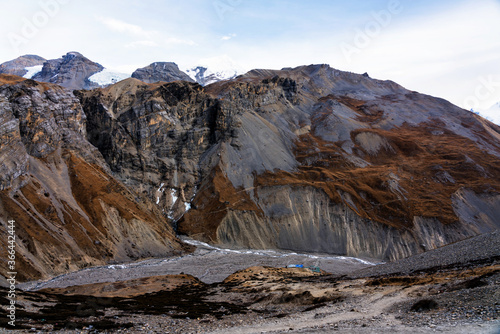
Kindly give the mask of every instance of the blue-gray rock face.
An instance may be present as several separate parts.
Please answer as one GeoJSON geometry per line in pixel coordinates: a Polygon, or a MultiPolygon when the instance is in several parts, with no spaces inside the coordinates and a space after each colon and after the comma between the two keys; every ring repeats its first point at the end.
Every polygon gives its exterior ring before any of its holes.
{"type": "Polygon", "coordinates": [[[165,82],[181,81],[194,82],[186,73],[182,72],[176,64],[172,62],[155,62],[146,67],[138,69],[132,73],[132,78],[140,80],[146,83],[165,82]]]}
{"type": "Polygon", "coordinates": [[[70,52],[61,58],[46,61],[43,65],[41,72],[37,73],[32,79],[37,81],[53,83],[68,89],[89,89],[97,87],[99,85],[88,80],[90,76],[103,70],[103,66],[90,60],[77,52],[70,52]]]}

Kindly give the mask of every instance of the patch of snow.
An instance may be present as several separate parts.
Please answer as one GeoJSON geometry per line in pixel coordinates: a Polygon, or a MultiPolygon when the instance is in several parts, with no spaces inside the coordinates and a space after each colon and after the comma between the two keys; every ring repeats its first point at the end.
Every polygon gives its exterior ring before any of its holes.
{"type": "Polygon", "coordinates": [[[184,203],[185,207],[185,212],[189,211],[191,208],[191,204],[187,202],[184,203]]]}
{"type": "Polygon", "coordinates": [[[126,269],[127,267],[126,265],[122,264],[118,265],[111,265],[106,267],[109,269],[114,269],[112,270],[121,269],[126,269]]]}
{"type": "Polygon", "coordinates": [[[197,66],[185,68],[182,70],[194,80],[203,85],[207,85],[216,82],[235,78],[237,76],[246,72],[242,67],[234,62],[231,58],[226,55],[222,56],[202,59],[199,61],[197,66]]]}
{"type": "Polygon", "coordinates": [[[198,82],[197,76],[199,76],[200,70],[200,66],[196,66],[196,67],[184,69],[183,72],[184,72],[192,79],[197,82],[198,82]]]}
{"type": "Polygon", "coordinates": [[[172,204],[171,207],[172,208],[176,202],[178,198],[178,196],[176,196],[176,191],[175,189],[171,189],[172,204]]]}
{"type": "Polygon", "coordinates": [[[163,193],[164,191],[164,183],[161,183],[161,184],[157,191],[156,204],[158,205],[160,200],[160,196],[162,196],[158,193],[163,193]]]}
{"type": "Polygon", "coordinates": [[[43,67],[43,65],[35,65],[37,66],[27,67],[24,69],[28,71],[27,72],[23,77],[29,79],[33,78],[33,77],[41,71],[43,67]]]}
{"type": "Polygon", "coordinates": [[[174,218],[174,212],[173,208],[175,204],[177,201],[178,197],[176,194],[176,190],[172,188],[170,192],[171,194],[172,202],[169,210],[167,216],[170,219],[176,221],[174,218]]]}
{"type": "Polygon", "coordinates": [[[278,258],[293,257],[298,256],[313,259],[336,260],[340,260],[344,262],[349,262],[353,263],[357,262],[368,265],[372,265],[383,264],[383,262],[375,263],[377,262],[371,262],[364,259],[353,257],[341,256],[337,256],[326,254],[316,254],[298,253],[285,250],[268,250],[246,249],[234,249],[222,248],[206,243],[193,239],[186,237],[181,237],[181,240],[186,243],[194,246],[198,248],[202,248],[209,249],[213,251],[218,252],[225,254],[233,253],[240,254],[248,254],[278,258]]]}
{"type": "Polygon", "coordinates": [[[105,68],[100,72],[96,73],[93,75],[89,77],[89,81],[96,83],[101,86],[106,86],[117,83],[118,82],[131,77],[131,74],[115,72],[105,68]]]}

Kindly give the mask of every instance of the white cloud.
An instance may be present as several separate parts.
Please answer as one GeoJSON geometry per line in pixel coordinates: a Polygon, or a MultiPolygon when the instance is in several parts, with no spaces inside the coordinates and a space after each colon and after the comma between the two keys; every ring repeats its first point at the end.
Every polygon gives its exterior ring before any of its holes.
{"type": "MultiPolygon", "coordinates": [[[[359,72],[367,71],[374,77],[393,80],[413,90],[442,97],[462,107],[466,107],[464,101],[475,92],[480,83],[477,79],[489,75],[500,76],[500,69],[498,63],[500,52],[500,41],[497,37],[500,33],[500,2],[491,0],[460,1],[444,11],[430,12],[424,15],[414,16],[404,12],[394,17],[390,25],[381,29],[380,34],[371,39],[366,47],[359,49],[359,53],[353,54],[350,62],[340,53],[338,66],[344,69],[359,72]]],[[[495,92],[491,92],[487,99],[482,98],[479,102],[481,108],[486,108],[500,98],[500,87],[495,92]]],[[[345,42],[353,41],[352,35],[345,42]]]]}
{"type": "Polygon", "coordinates": [[[111,30],[122,33],[134,38],[143,38],[140,40],[135,40],[125,45],[125,47],[130,48],[153,47],[158,47],[162,45],[166,46],[173,45],[186,45],[191,46],[196,44],[195,42],[189,39],[185,39],[176,37],[165,37],[165,35],[157,31],[144,29],[140,26],[109,17],[97,17],[97,19],[111,30]]]}
{"type": "Polygon", "coordinates": [[[145,38],[146,39],[152,39],[158,33],[155,31],[149,31],[137,25],[131,24],[114,18],[108,17],[97,17],[97,21],[98,20],[110,29],[117,32],[125,33],[132,36],[145,38]]]}
{"type": "Polygon", "coordinates": [[[233,33],[233,34],[226,35],[222,37],[221,36],[221,40],[226,41],[231,39],[237,36],[237,35],[233,33]]]}

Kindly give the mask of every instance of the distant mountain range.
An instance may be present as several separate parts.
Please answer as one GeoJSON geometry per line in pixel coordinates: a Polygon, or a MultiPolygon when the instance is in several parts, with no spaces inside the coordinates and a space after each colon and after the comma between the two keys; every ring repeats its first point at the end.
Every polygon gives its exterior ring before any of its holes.
{"type": "MultiPolygon", "coordinates": [[[[225,56],[202,60],[196,66],[180,68],[176,63],[160,61],[152,63],[142,68],[136,69],[132,74],[113,71],[104,67],[100,64],[90,60],[78,52],[68,52],[67,54],[57,59],[48,60],[37,55],[25,55],[0,64],[0,74],[11,74],[42,82],[55,83],[65,88],[74,90],[85,89],[103,88],[131,77],[147,83],[180,81],[195,82],[203,86],[226,80],[233,79],[247,72],[232,61],[229,57],[225,56]]],[[[500,101],[486,110],[474,109],[473,112],[480,115],[496,124],[500,125],[500,101]]]]}
{"type": "Polygon", "coordinates": [[[131,77],[138,79],[146,83],[182,81],[196,82],[203,86],[220,81],[234,78],[244,72],[227,58],[217,61],[208,61],[196,66],[185,69],[185,72],[179,69],[178,65],[172,62],[155,62],[145,67],[138,69],[131,74],[115,72],[105,68],[100,64],[90,60],[78,52],[70,52],[60,58],[49,60],[36,55],[25,55],[4,63],[0,65],[0,74],[11,74],[38,81],[53,83],[69,89],[87,89],[102,88],[131,77]]]}

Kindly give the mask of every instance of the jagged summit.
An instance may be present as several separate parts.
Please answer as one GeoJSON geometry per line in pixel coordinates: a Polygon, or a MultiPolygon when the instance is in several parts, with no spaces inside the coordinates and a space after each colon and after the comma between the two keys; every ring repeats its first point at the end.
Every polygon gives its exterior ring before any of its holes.
{"type": "Polygon", "coordinates": [[[44,63],[41,71],[33,76],[32,79],[39,81],[58,84],[69,89],[86,89],[95,87],[88,79],[92,75],[103,70],[103,66],[90,60],[77,52],[70,52],[58,59],[49,60],[44,63]]]}
{"type": "Polygon", "coordinates": [[[112,85],[131,76],[144,82],[148,83],[182,81],[197,82],[203,86],[220,81],[232,79],[245,72],[227,57],[208,59],[201,62],[203,64],[188,68],[184,71],[180,70],[177,64],[173,62],[155,62],[145,67],[137,69],[131,74],[118,72],[105,68],[98,63],[91,61],[79,52],[72,51],[58,59],[47,60],[41,57],[33,55],[26,55],[4,63],[0,65],[0,73],[12,74],[43,82],[55,83],[69,89],[92,89],[112,85]]]}
{"type": "Polygon", "coordinates": [[[78,52],[72,51],[58,59],[47,60],[39,56],[29,55],[23,56],[11,61],[6,62],[0,65],[0,73],[12,74],[39,81],[54,83],[68,89],[91,89],[99,87],[104,87],[118,82],[129,77],[129,74],[111,71],[99,64],[90,60],[78,52]]]}

